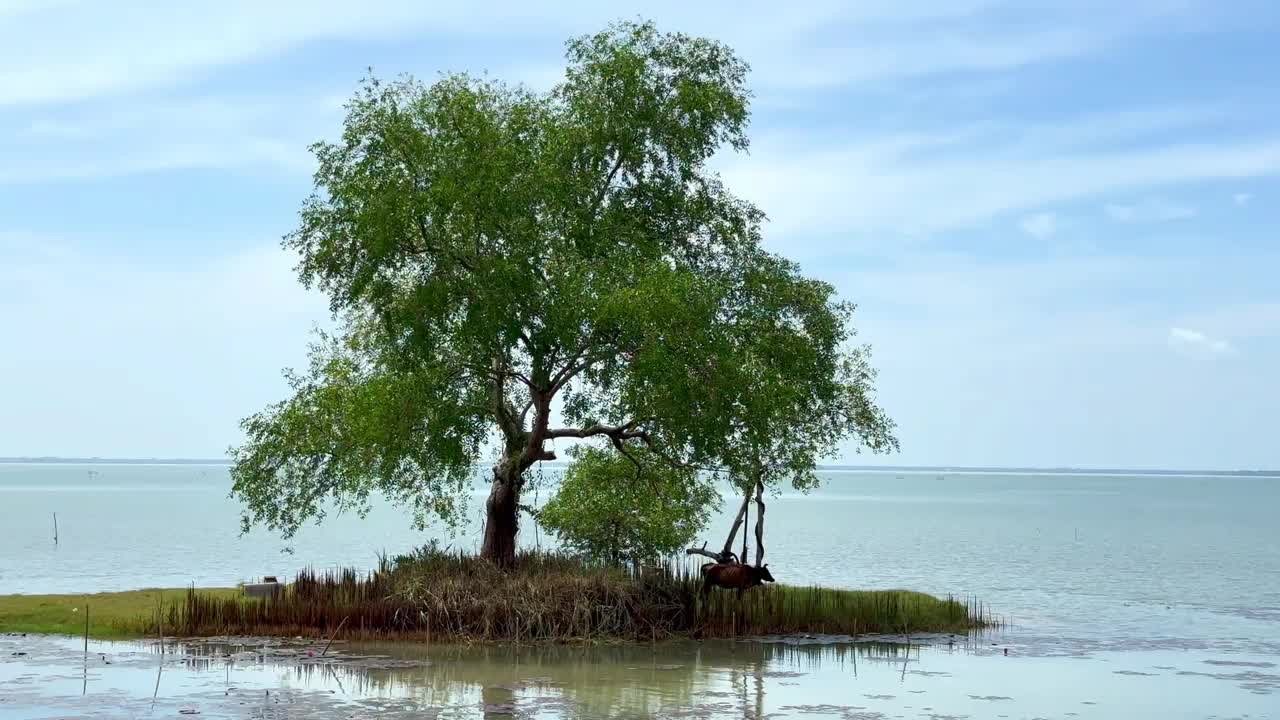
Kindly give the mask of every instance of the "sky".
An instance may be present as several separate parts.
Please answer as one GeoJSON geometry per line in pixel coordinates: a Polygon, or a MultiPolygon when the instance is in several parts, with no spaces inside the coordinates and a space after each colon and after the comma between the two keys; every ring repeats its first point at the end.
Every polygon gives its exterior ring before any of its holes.
{"type": "Polygon", "coordinates": [[[1270,2],[957,0],[836,2],[463,3],[246,1],[165,3],[0,0],[0,456],[217,457],[239,439],[239,419],[286,395],[281,369],[304,366],[311,330],[329,322],[325,298],[301,289],[281,243],[311,186],[310,142],[337,137],[346,101],[370,68],[380,77],[471,70],[545,90],[562,75],[565,39],[642,15],[667,30],[712,36],[731,45],[752,65],[751,151],[713,160],[728,185],[769,214],[765,242],[857,303],[859,338],[873,346],[879,400],[898,423],[902,452],[892,457],[856,456],[846,446],[832,461],[857,463],[1219,469],[1280,467],[1280,202],[1279,5],[1270,2]]]}

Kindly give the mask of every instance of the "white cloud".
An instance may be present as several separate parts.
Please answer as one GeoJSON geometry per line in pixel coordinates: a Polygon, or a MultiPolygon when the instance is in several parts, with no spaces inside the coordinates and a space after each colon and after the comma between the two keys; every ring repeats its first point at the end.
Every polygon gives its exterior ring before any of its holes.
{"type": "MultiPolygon", "coordinates": [[[[997,71],[1088,52],[1149,29],[1149,20],[1203,12],[1205,5],[1139,2],[1099,15],[1100,1],[1045,6],[1033,22],[1025,22],[1020,4],[1009,0],[870,1],[853,4],[830,0],[782,6],[760,0],[743,4],[728,16],[719,8],[673,0],[622,7],[577,1],[547,9],[511,0],[490,3],[486,13],[474,7],[393,0],[363,5],[335,1],[258,3],[245,0],[183,3],[180,7],[137,2],[102,3],[26,0],[0,29],[0,104],[58,109],[0,129],[0,154],[6,158],[0,181],[97,177],[189,167],[277,166],[293,173],[311,168],[305,146],[337,125],[331,94],[317,101],[284,97],[265,113],[260,99],[213,97],[197,100],[173,96],[224,68],[256,62],[317,42],[415,37],[429,44],[433,34],[468,37],[466,54],[422,57],[423,69],[484,69],[491,58],[499,58],[498,74],[545,88],[561,73],[561,41],[569,35],[596,30],[611,20],[643,14],[665,27],[714,36],[735,46],[753,65],[751,84],[772,103],[803,102],[806,89],[842,86],[912,87],[907,79],[964,74],[966,81],[1000,80],[997,71]],[[128,98],[101,108],[103,98],[128,98]]],[[[1103,133],[1113,138],[1155,128],[1207,121],[1205,111],[1174,108],[1102,115],[1096,128],[1089,118],[1011,133],[1009,127],[972,127],[966,131],[985,135],[997,173],[1014,172],[1021,163],[1024,146],[1056,146],[1061,151],[1103,133]]]]}
{"type": "Polygon", "coordinates": [[[1043,212],[1024,217],[1019,224],[1022,230],[1033,237],[1043,240],[1053,236],[1060,228],[1060,224],[1055,213],[1043,212]]]}
{"type": "Polygon", "coordinates": [[[335,133],[340,126],[341,108],[334,104],[332,95],[298,96],[279,95],[273,96],[214,96],[201,98],[101,103],[102,113],[85,114],[82,105],[42,113],[37,119],[24,123],[14,120],[0,121],[0,155],[7,159],[0,167],[0,184],[107,177],[188,168],[271,168],[293,173],[308,173],[314,165],[306,145],[318,138],[335,133]]]}
{"type": "Polygon", "coordinates": [[[1198,212],[1194,207],[1175,203],[1159,198],[1146,198],[1137,202],[1128,204],[1107,204],[1104,209],[1107,216],[1116,221],[1127,223],[1150,223],[1186,219],[1196,216],[1198,212]]]}
{"type": "Polygon", "coordinates": [[[1248,205],[1254,197],[1252,193],[1235,193],[1232,198],[1235,205],[1240,206],[1248,205]]]}
{"type": "Polygon", "coordinates": [[[860,307],[854,319],[861,339],[873,345],[879,398],[898,423],[903,452],[896,462],[931,464],[1008,464],[1131,467],[1247,467],[1275,465],[1280,456],[1267,434],[1280,394],[1280,384],[1271,381],[1280,345],[1263,341],[1251,345],[1248,353],[1212,351],[1214,341],[1237,338],[1243,323],[1263,324],[1267,309],[1223,306],[1217,278],[1232,277],[1232,285],[1257,287],[1280,258],[1090,256],[1017,261],[907,251],[889,265],[839,271],[834,263],[816,271],[860,307]],[[1170,327],[1199,329],[1212,335],[1207,346],[1191,345],[1170,353],[1170,327]],[[1202,363],[1187,362],[1183,354],[1208,360],[1231,359],[1231,372],[1206,373],[1202,363]],[[1167,297],[1175,287],[1182,302],[1206,308],[1202,314],[1179,315],[1167,297]],[[1044,407],[1053,407],[1052,432],[1045,432],[1044,407]],[[1017,438],[1016,448],[997,438],[1017,438]]]}
{"type": "MultiPolygon", "coordinates": [[[[719,6],[670,0],[609,4],[574,1],[553,5],[500,0],[478,6],[390,0],[375,3],[225,0],[159,4],[125,0],[110,3],[56,1],[15,4],[0,32],[0,105],[61,102],[182,84],[227,66],[269,57],[312,43],[336,39],[397,38],[411,32],[486,38],[510,48],[512,37],[557,38],[545,47],[557,47],[565,35],[592,31],[619,17],[649,16],[665,26],[719,37],[740,49],[756,68],[758,83],[818,87],[929,75],[1000,70],[1088,52],[1150,30],[1153,21],[1200,11],[1204,3],[1191,3],[1190,9],[1153,2],[1115,6],[1094,2],[1048,5],[1031,17],[1013,0],[945,0],[793,3],[781,5],[760,0],[735,4],[731,14],[719,6]],[[842,41],[834,47],[823,35],[837,27],[842,41]]],[[[1205,17],[1196,26],[1212,25],[1205,17]]]]}
{"type": "Polygon", "coordinates": [[[1232,346],[1224,340],[1212,338],[1198,331],[1177,327],[1172,327],[1169,333],[1169,342],[1175,349],[1214,354],[1224,354],[1233,352],[1232,346]]]}
{"type": "Polygon", "coordinates": [[[1132,148],[1067,148],[1054,143],[1032,143],[1005,149],[995,140],[960,141],[933,152],[923,143],[904,148],[901,136],[868,137],[834,148],[826,144],[755,143],[751,155],[722,159],[723,172],[728,186],[761,206],[773,221],[770,232],[790,239],[808,232],[854,231],[924,233],[981,224],[1001,214],[1122,192],[1167,187],[1189,182],[1280,175],[1280,136],[1248,142],[1197,143],[1187,142],[1132,148]]]}
{"type": "MultiPolygon", "coordinates": [[[[1179,325],[1190,327],[1213,327],[1215,332],[1237,338],[1280,338],[1280,300],[1262,299],[1258,301],[1222,305],[1211,310],[1205,310],[1179,318],[1179,325]]],[[[1273,267],[1280,259],[1264,256],[1256,260],[1263,267],[1273,267]]]]}
{"type": "Polygon", "coordinates": [[[394,1],[367,5],[334,2],[304,3],[287,0],[265,4],[233,0],[229,2],[189,2],[178,5],[139,3],[80,3],[65,8],[52,4],[45,10],[31,10],[0,27],[0,99],[0,105],[61,102],[157,87],[173,86],[220,67],[272,55],[313,40],[346,36],[356,38],[376,34],[393,34],[420,21],[431,8],[418,3],[394,1]]]}

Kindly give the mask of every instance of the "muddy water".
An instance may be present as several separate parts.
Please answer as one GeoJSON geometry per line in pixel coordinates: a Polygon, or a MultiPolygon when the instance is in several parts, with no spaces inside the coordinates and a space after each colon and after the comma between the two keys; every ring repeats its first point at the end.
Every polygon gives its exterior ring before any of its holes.
{"type": "Polygon", "coordinates": [[[153,717],[254,718],[772,718],[876,720],[894,718],[1271,718],[1280,710],[1280,667],[1269,656],[1184,649],[1067,652],[1062,646],[1041,646],[1005,636],[947,643],[947,638],[915,639],[911,645],[818,638],[802,641],[688,642],[642,647],[475,648],[336,644],[322,657],[320,645],[248,639],[168,644],[162,657],[156,643],[90,643],[87,661],[80,641],[68,638],[0,636],[0,718],[153,717]]]}

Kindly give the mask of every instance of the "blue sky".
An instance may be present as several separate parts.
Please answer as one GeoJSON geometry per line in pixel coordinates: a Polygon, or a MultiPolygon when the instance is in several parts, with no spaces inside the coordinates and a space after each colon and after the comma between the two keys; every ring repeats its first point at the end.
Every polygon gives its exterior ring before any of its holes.
{"type": "Polygon", "coordinates": [[[564,39],[640,13],[667,29],[714,36],[734,46],[752,64],[755,95],[751,153],[715,159],[728,184],[770,214],[766,241],[858,303],[860,337],[874,346],[882,402],[900,424],[901,455],[857,462],[1216,468],[1280,466],[1280,237],[1280,88],[1275,82],[1280,6],[1266,2],[1015,2],[952,0],[843,3],[573,3],[273,2],[169,3],[0,0],[0,455],[215,456],[238,439],[237,419],[284,395],[281,367],[302,365],[311,327],[327,322],[325,301],[299,288],[278,238],[291,229],[310,182],[308,143],[337,134],[344,101],[370,66],[380,76],[468,69],[548,88],[561,72],[564,39]]]}

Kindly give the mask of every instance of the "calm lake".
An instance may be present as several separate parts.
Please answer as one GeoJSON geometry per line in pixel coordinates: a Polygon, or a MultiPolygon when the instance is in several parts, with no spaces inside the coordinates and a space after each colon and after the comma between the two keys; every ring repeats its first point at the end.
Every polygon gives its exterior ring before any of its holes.
{"type": "MultiPolygon", "coordinates": [[[[1253,477],[1119,476],[849,472],[828,474],[823,490],[769,501],[767,562],[780,582],[866,588],[905,588],[978,597],[1011,624],[1005,632],[956,644],[846,644],[823,638],[800,645],[763,642],[662,644],[655,648],[479,649],[347,646],[322,664],[252,640],[229,646],[170,646],[164,660],[147,643],[92,643],[88,668],[77,640],[0,637],[0,717],[130,716],[198,711],[202,717],[649,717],[939,718],[956,717],[1205,718],[1280,717],[1280,479],[1253,477]]],[[[279,539],[261,532],[240,538],[225,466],[0,465],[0,593],[82,592],[157,586],[223,586],[266,574],[287,575],[305,565],[372,567],[381,552],[394,555],[434,538],[470,550],[479,543],[475,522],[456,536],[414,532],[403,513],[380,505],[365,519],[336,516],[299,534],[289,555],[279,539]],[[53,545],[54,512],[58,516],[59,544],[53,545]]],[[[525,545],[549,545],[530,525],[521,537],[525,545]]],[[[727,530],[728,518],[712,525],[712,543],[727,530]]],[[[472,510],[477,520],[483,496],[476,495],[472,510]]]]}

